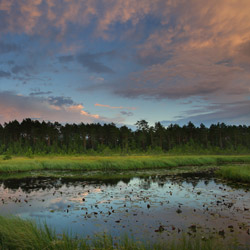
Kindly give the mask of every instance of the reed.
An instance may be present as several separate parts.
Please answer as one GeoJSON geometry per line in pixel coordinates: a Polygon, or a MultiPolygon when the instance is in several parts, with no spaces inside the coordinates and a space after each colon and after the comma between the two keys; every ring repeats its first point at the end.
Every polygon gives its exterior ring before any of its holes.
{"type": "Polygon", "coordinates": [[[250,183],[250,165],[236,165],[232,166],[223,166],[217,170],[217,174],[223,178],[235,181],[250,183]]]}

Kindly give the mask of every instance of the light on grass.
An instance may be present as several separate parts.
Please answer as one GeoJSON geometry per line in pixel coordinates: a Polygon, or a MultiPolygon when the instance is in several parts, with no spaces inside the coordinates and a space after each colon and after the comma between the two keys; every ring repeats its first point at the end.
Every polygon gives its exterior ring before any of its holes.
{"type": "Polygon", "coordinates": [[[90,171],[94,170],[117,171],[129,170],[150,169],[168,169],[183,166],[208,166],[206,165],[216,166],[231,163],[250,163],[250,156],[128,156],[124,157],[120,156],[104,157],[68,157],[34,157],[33,159],[29,158],[16,157],[10,160],[0,160],[0,173],[25,172],[35,170],[53,170],[90,171]]]}

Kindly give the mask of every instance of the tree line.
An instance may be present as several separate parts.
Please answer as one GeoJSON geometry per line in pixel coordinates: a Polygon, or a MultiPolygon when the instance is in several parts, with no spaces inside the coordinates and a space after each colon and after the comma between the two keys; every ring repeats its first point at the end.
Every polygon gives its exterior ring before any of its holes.
{"type": "Polygon", "coordinates": [[[121,154],[140,153],[161,153],[165,152],[180,153],[218,153],[222,152],[235,153],[249,153],[250,149],[250,126],[242,125],[237,126],[233,125],[227,125],[223,123],[212,124],[209,128],[202,124],[197,127],[191,121],[186,125],[180,126],[177,124],[172,124],[166,127],[157,121],[154,126],[149,126],[148,122],[144,120],[137,121],[135,125],[137,129],[133,131],[126,126],[118,127],[113,123],[100,125],[100,123],[92,124],[67,124],[63,125],[56,122],[54,123],[29,119],[24,119],[21,123],[16,120],[0,125],[0,154],[11,154],[15,155],[48,154],[108,154],[117,153],[121,154]]]}

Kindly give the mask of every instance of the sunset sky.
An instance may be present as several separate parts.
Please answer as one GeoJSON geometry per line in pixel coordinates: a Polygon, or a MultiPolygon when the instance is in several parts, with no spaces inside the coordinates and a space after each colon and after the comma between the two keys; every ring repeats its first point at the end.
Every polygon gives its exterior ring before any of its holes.
{"type": "Polygon", "coordinates": [[[132,125],[140,119],[145,119],[152,125],[158,121],[165,125],[172,123],[184,124],[190,121],[198,125],[202,122],[208,126],[212,123],[223,122],[230,124],[250,124],[250,0],[244,0],[37,0],[0,0],[0,123],[27,118],[64,123],[90,123],[95,122],[132,125]]]}

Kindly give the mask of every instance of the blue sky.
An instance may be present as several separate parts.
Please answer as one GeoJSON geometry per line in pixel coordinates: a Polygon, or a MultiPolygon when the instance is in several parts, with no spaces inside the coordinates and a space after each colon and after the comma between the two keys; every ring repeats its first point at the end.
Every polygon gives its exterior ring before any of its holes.
{"type": "Polygon", "coordinates": [[[231,124],[250,124],[250,18],[249,14],[250,4],[249,0],[213,0],[209,1],[181,0],[71,0],[0,0],[0,123],[27,118],[65,123],[83,123],[101,122],[132,125],[140,119],[145,119],[152,125],[159,120],[166,126],[171,123],[183,124],[191,121],[198,125],[202,123],[208,124],[220,122],[231,124]]]}

